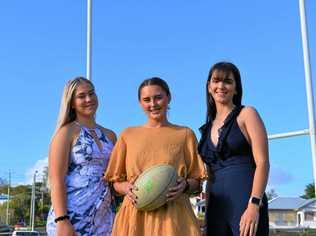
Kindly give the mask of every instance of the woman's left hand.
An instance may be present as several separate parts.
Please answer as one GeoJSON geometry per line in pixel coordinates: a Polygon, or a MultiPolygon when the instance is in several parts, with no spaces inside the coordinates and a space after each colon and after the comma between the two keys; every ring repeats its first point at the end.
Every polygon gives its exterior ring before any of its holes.
{"type": "Polygon", "coordinates": [[[259,221],[259,206],[249,203],[247,208],[243,214],[240,221],[240,236],[255,236],[256,234],[257,228],[259,221]]]}
{"type": "Polygon", "coordinates": [[[177,180],[177,184],[173,187],[169,188],[169,192],[167,194],[167,201],[172,201],[176,199],[183,194],[184,191],[187,185],[187,182],[185,178],[181,177],[180,176],[177,180]]]}

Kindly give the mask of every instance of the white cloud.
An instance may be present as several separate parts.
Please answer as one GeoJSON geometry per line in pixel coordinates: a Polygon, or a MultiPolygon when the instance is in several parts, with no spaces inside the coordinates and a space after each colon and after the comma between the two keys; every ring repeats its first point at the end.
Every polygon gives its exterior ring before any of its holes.
{"type": "Polygon", "coordinates": [[[36,170],[37,172],[36,179],[37,181],[41,181],[43,179],[43,175],[42,175],[44,168],[48,166],[48,159],[46,156],[45,158],[37,161],[31,168],[27,170],[25,174],[26,178],[26,184],[32,184],[33,180],[33,177],[36,170]]]}

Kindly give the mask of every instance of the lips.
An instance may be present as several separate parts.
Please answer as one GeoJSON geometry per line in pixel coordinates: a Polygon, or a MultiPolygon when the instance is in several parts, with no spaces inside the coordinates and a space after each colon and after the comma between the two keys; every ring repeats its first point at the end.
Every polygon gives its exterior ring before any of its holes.
{"type": "Polygon", "coordinates": [[[159,111],[161,110],[161,107],[154,107],[153,109],[149,109],[150,112],[159,111]]]}
{"type": "Polygon", "coordinates": [[[227,92],[216,92],[215,94],[219,96],[226,96],[227,92]]]}
{"type": "Polygon", "coordinates": [[[150,113],[154,115],[159,114],[160,114],[161,110],[161,108],[157,109],[155,109],[149,110],[150,113]]]}
{"type": "Polygon", "coordinates": [[[215,93],[227,93],[227,91],[222,89],[219,89],[215,90],[215,93]]]}
{"type": "Polygon", "coordinates": [[[96,104],[92,104],[84,106],[84,108],[91,109],[95,108],[96,104]]]}

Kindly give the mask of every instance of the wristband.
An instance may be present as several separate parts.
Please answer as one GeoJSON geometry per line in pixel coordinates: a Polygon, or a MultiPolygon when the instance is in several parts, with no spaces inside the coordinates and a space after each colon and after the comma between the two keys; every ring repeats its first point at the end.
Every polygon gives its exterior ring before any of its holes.
{"type": "Polygon", "coordinates": [[[67,215],[62,215],[64,216],[60,216],[54,219],[55,224],[56,223],[60,221],[62,221],[68,219],[68,221],[70,217],[67,215]]]}
{"type": "Polygon", "coordinates": [[[260,198],[256,198],[258,197],[251,196],[249,200],[249,203],[251,203],[260,207],[262,204],[262,199],[260,198]]]}

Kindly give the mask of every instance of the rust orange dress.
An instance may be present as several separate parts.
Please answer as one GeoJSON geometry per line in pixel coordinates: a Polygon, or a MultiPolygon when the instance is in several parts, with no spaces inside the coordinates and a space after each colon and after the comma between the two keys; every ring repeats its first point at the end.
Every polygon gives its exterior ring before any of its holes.
{"type": "MultiPolygon", "coordinates": [[[[192,130],[186,127],[171,125],[158,128],[149,128],[141,126],[127,128],[121,134],[112,152],[105,177],[110,182],[127,181],[141,174],[144,170],[158,164],[169,164],[175,167],[179,176],[186,178],[190,178],[201,179],[205,178],[205,173],[204,165],[197,153],[197,140],[192,130]]],[[[193,211],[187,194],[184,194],[178,198],[153,211],[138,211],[129,200],[125,197],[121,206],[116,216],[112,232],[112,236],[160,236],[164,235],[169,236],[193,236],[200,235],[200,231],[198,223],[193,211]]]]}

